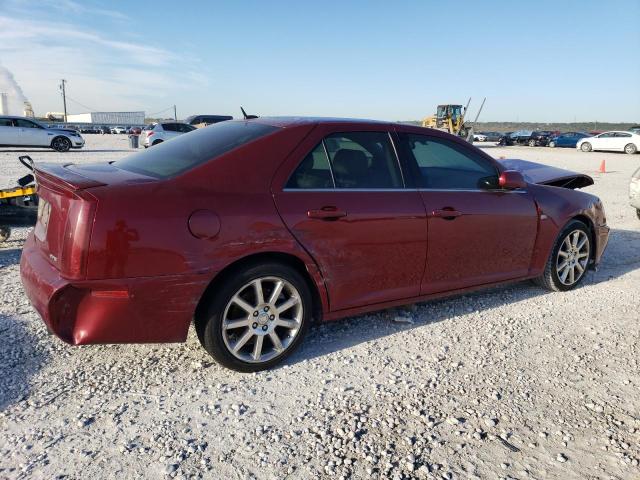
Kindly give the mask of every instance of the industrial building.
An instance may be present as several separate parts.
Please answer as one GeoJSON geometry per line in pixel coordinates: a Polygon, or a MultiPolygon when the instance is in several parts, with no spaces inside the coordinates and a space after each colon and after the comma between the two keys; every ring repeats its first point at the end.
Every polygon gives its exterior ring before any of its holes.
{"type": "Polygon", "coordinates": [[[78,114],[67,114],[67,123],[74,124],[80,124],[119,125],[144,125],[145,121],[145,111],[138,111],[136,112],[94,112],[78,114]]]}

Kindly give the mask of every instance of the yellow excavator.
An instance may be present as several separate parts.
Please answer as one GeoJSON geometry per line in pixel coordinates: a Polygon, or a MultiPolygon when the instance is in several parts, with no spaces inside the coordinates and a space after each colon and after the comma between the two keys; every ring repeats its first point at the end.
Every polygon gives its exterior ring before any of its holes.
{"type": "Polygon", "coordinates": [[[448,104],[438,105],[436,114],[422,119],[422,126],[437,129],[455,135],[462,137],[471,142],[473,141],[473,124],[477,121],[486,100],[485,96],[473,123],[465,124],[465,118],[471,99],[470,97],[466,106],[455,104],[448,104]]]}

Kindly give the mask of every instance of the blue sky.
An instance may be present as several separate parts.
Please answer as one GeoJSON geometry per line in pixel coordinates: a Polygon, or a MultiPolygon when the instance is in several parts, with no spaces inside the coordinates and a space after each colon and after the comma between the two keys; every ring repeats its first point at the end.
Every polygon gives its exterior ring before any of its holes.
{"type": "Polygon", "coordinates": [[[464,103],[472,96],[472,115],[485,95],[488,99],[480,120],[523,121],[640,121],[640,0],[587,1],[485,2],[389,1],[335,2],[274,1],[182,2],[156,0],[151,2],[68,0],[0,0],[0,63],[11,71],[38,113],[62,110],[57,86],[60,78],[68,79],[69,111],[76,113],[90,110],[144,110],[151,115],[176,103],[179,118],[195,113],[239,114],[239,105],[258,115],[305,115],[342,116],[397,120],[419,119],[433,112],[438,103],[464,103]]]}

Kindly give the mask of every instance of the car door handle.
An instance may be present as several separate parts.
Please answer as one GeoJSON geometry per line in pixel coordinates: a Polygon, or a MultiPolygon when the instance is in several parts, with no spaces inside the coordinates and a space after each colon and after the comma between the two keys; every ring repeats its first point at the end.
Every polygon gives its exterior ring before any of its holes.
{"type": "Polygon", "coordinates": [[[442,218],[446,220],[453,220],[458,217],[462,215],[462,213],[456,210],[451,207],[446,207],[442,209],[433,210],[432,215],[434,217],[442,218]]]}
{"type": "Polygon", "coordinates": [[[342,217],[344,217],[348,214],[344,211],[340,210],[336,207],[332,206],[325,206],[320,209],[314,210],[309,210],[307,213],[308,218],[314,219],[329,220],[335,220],[342,217]]]}

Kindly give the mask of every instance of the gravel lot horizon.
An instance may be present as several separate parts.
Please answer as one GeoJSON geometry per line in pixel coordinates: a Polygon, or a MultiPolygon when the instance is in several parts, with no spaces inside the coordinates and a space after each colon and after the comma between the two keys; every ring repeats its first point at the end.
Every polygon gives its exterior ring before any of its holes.
{"type": "MultiPolygon", "coordinates": [[[[494,157],[519,158],[592,174],[596,184],[583,190],[602,198],[611,232],[609,245],[598,272],[591,271],[582,286],[567,293],[551,293],[525,282],[314,326],[298,351],[279,368],[254,374],[242,374],[219,367],[199,345],[193,328],[185,344],[117,345],[70,347],[49,334],[24,294],[19,278],[19,258],[28,229],[16,229],[0,250],[0,478],[16,479],[85,478],[180,478],[271,479],[341,478],[444,479],[640,479],[640,221],[628,203],[628,185],[632,172],[640,166],[640,155],[524,147],[501,147],[478,144],[494,157]],[[609,173],[596,172],[603,159],[609,173]]],[[[16,156],[28,153],[35,161],[86,162],[117,160],[130,153],[126,135],[85,135],[86,148],[64,154],[44,150],[0,149],[0,188],[11,186],[25,171],[16,156]]]]}

